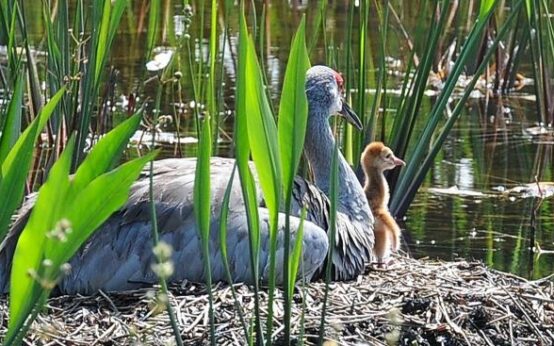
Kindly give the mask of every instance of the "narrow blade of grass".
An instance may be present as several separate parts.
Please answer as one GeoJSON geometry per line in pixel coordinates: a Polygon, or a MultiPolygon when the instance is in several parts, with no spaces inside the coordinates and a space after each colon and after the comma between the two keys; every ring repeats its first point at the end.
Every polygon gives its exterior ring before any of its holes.
{"type": "Polygon", "coordinates": [[[4,162],[10,150],[16,142],[20,134],[21,129],[23,90],[23,83],[21,78],[17,78],[15,85],[5,116],[5,122],[3,128],[0,129],[1,134],[0,137],[0,163],[4,162]]]}
{"type": "MultiPolygon", "coordinates": [[[[329,220],[330,228],[328,232],[329,244],[335,244],[336,230],[336,221],[338,197],[338,141],[334,147],[333,155],[330,170],[331,168],[331,177],[329,198],[330,202],[330,218],[329,220]]],[[[323,346],[325,334],[325,322],[330,283],[332,276],[332,263],[334,245],[329,247],[326,261],[327,265],[325,269],[325,286],[323,303],[319,328],[319,339],[318,344],[323,346]]]]}

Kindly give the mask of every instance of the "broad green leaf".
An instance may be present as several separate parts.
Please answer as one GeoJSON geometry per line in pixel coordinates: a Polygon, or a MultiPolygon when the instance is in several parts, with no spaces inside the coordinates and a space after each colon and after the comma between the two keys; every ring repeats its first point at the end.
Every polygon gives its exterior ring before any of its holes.
{"type": "Polygon", "coordinates": [[[75,174],[74,181],[75,188],[78,192],[91,181],[115,165],[124,149],[125,149],[130,137],[136,132],[140,124],[142,112],[140,111],[126,120],[104,136],[97,142],[87,156],[84,162],[80,165],[75,174]]]}
{"type": "Polygon", "coordinates": [[[305,17],[303,17],[293,41],[286,69],[280,103],[278,122],[279,146],[285,196],[289,196],[292,191],[293,182],[300,160],[303,150],[307,119],[308,109],[308,105],[305,90],[305,81],[306,73],[310,66],[308,54],[305,42],[305,17]]]}
{"type": "Polygon", "coordinates": [[[47,121],[52,114],[56,106],[65,92],[65,88],[61,88],[43,108],[39,114],[20,136],[13,146],[3,162],[1,164],[2,179],[0,182],[0,208],[0,239],[3,239],[14,211],[18,206],[23,197],[26,178],[31,164],[33,154],[34,144],[39,134],[41,129],[45,126],[47,121]]]}
{"type": "Polygon", "coordinates": [[[77,194],[68,207],[62,214],[72,225],[73,231],[67,235],[67,242],[61,243],[56,248],[52,247],[52,253],[46,253],[46,257],[52,260],[55,266],[67,262],[96,229],[114,212],[118,210],[127,200],[130,187],[139,175],[145,164],[151,160],[157,155],[158,151],[153,151],[144,156],[125,163],[113,170],[101,175],[92,181],[77,194]]]}
{"type": "Polygon", "coordinates": [[[27,223],[19,238],[14,254],[10,282],[10,313],[9,328],[5,343],[14,337],[35,305],[40,295],[40,287],[37,281],[29,275],[29,270],[34,271],[37,275],[41,275],[40,267],[44,257],[44,247],[47,232],[53,230],[56,222],[60,220],[61,211],[68,205],[65,198],[69,185],[69,173],[72,154],[75,142],[73,138],[68,143],[65,150],[53,166],[45,183],[40,189],[35,205],[27,223]]]}
{"type": "Polygon", "coordinates": [[[259,250],[260,246],[259,219],[256,188],[249,164],[250,150],[247,131],[247,118],[249,110],[247,106],[246,96],[247,92],[246,87],[247,76],[246,67],[248,40],[248,35],[246,27],[246,22],[243,11],[241,11],[238,60],[238,68],[236,98],[235,147],[236,157],[248,221],[250,244],[251,265],[253,272],[253,277],[258,277],[259,250]]]}
{"type": "Polygon", "coordinates": [[[249,105],[247,119],[247,130],[250,147],[258,175],[260,185],[262,189],[267,207],[271,213],[275,213],[279,207],[281,178],[281,172],[278,147],[277,130],[265,91],[265,87],[256,54],[253,40],[249,39],[246,60],[246,73],[248,77],[246,81],[246,103],[249,105]]]}
{"type": "Polygon", "coordinates": [[[48,295],[60,273],[60,266],[71,258],[88,238],[110,215],[124,204],[128,197],[130,187],[140,173],[145,163],[153,159],[157,152],[152,152],[145,156],[126,163],[107,173],[114,158],[118,156],[136,127],[141,117],[137,114],[117,127],[101,139],[81,166],[75,179],[70,179],[69,175],[76,139],[71,139],[59,160],[54,164],[46,182],[41,188],[35,205],[28,222],[19,239],[15,253],[11,282],[11,298],[10,305],[12,318],[9,325],[10,329],[6,340],[11,343],[15,338],[23,335],[16,333],[33,309],[41,304],[48,295]],[[53,230],[60,220],[67,220],[73,231],[65,234],[66,240],[62,241],[55,237],[46,237],[47,233],[53,230]],[[42,264],[45,257],[50,264],[47,268],[42,264]],[[37,274],[29,277],[29,270],[37,274]]]}
{"type": "Polygon", "coordinates": [[[235,149],[237,165],[242,189],[242,193],[245,206],[248,225],[249,235],[250,260],[252,275],[254,279],[254,289],[255,295],[254,308],[256,336],[258,344],[263,344],[263,334],[261,326],[260,302],[258,297],[259,285],[259,264],[260,238],[259,219],[257,199],[257,191],[249,164],[250,151],[247,130],[247,118],[249,110],[246,99],[247,92],[246,83],[248,76],[246,70],[247,63],[248,35],[243,3],[241,3],[239,35],[238,62],[236,88],[236,101],[235,105],[236,109],[235,132],[235,149]]]}
{"type": "MultiPolygon", "coordinates": [[[[290,339],[290,320],[292,301],[292,295],[298,267],[298,263],[293,262],[300,259],[294,257],[297,253],[293,253],[292,263],[289,262],[291,233],[290,226],[290,218],[293,184],[303,150],[308,112],[308,105],[305,90],[305,83],[306,73],[310,66],[308,54],[305,42],[305,17],[303,17],[293,40],[287,64],[281,96],[278,121],[279,146],[283,180],[283,188],[285,195],[286,225],[285,223],[283,267],[285,271],[283,277],[285,289],[285,339],[290,339]]],[[[297,241],[301,242],[302,230],[297,230],[297,241]]]]}
{"type": "Polygon", "coordinates": [[[269,249],[268,300],[268,310],[266,324],[267,335],[272,335],[273,321],[273,307],[274,291],[276,282],[275,267],[277,248],[278,216],[281,198],[281,172],[278,143],[278,132],[265,90],[262,71],[258,62],[253,40],[249,37],[246,53],[246,72],[248,77],[246,81],[246,101],[249,106],[247,118],[247,129],[250,148],[255,166],[258,173],[258,180],[264,195],[264,200],[269,212],[269,245],[269,249]]]}

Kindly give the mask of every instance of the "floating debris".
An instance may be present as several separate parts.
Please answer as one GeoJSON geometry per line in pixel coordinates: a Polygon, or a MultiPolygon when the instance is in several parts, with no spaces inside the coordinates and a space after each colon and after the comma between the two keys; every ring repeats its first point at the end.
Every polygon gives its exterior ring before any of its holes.
{"type": "Polygon", "coordinates": [[[550,127],[540,126],[536,126],[532,127],[529,127],[524,130],[526,134],[533,136],[552,135],[554,135],[554,128],[550,127]]]}
{"type": "Polygon", "coordinates": [[[523,198],[529,198],[533,197],[538,198],[548,198],[554,196],[554,182],[539,182],[537,183],[530,183],[514,187],[506,190],[503,193],[505,196],[523,198]]]}
{"type": "MultiPolygon", "coordinates": [[[[327,323],[325,334],[330,343],[344,345],[386,345],[389,341],[401,345],[552,345],[554,338],[554,275],[533,282],[510,274],[489,269],[479,262],[457,261],[449,262],[396,257],[396,262],[386,271],[369,271],[355,281],[332,283],[327,308],[327,323]]],[[[63,296],[49,299],[45,312],[39,315],[23,343],[29,344],[128,344],[165,345],[174,341],[167,313],[155,308],[155,295],[151,288],[133,291],[92,296],[63,296]]],[[[205,285],[185,283],[172,286],[168,299],[174,307],[182,336],[186,344],[203,345],[209,340],[208,297],[205,285]]],[[[246,343],[229,285],[219,284],[213,288],[217,345],[242,345],[246,343]]],[[[316,345],[325,284],[318,282],[306,285],[305,292],[298,283],[292,315],[293,335],[299,335],[303,302],[305,306],[305,345],[316,345]]],[[[237,284],[235,288],[247,321],[253,317],[254,293],[247,285],[237,284]]],[[[278,290],[275,308],[274,330],[282,332],[282,292],[278,290]]],[[[0,302],[0,335],[6,335],[8,304],[4,297],[0,302]]],[[[262,289],[260,296],[263,306],[267,306],[267,293],[262,289]]]]}
{"type": "Polygon", "coordinates": [[[448,188],[428,188],[427,191],[431,193],[447,195],[453,195],[467,197],[483,197],[488,196],[487,194],[477,191],[464,189],[460,189],[455,185],[448,188]]]}
{"type": "Polygon", "coordinates": [[[506,198],[511,201],[515,201],[518,199],[535,197],[536,198],[549,198],[554,196],[554,182],[541,182],[537,183],[531,183],[519,185],[508,189],[503,186],[497,186],[492,188],[493,192],[487,193],[477,191],[464,189],[460,189],[455,185],[448,188],[428,188],[427,191],[431,193],[445,195],[449,195],[463,197],[489,197],[506,198]]]}
{"type": "MultiPolygon", "coordinates": [[[[195,137],[185,136],[178,136],[178,134],[174,132],[157,131],[155,135],[155,142],[157,145],[168,144],[174,144],[178,143],[185,144],[197,144],[199,139],[195,137]]],[[[134,145],[141,145],[150,146],[152,142],[152,132],[150,131],[139,130],[133,134],[133,135],[130,139],[130,143],[134,145]]]]}

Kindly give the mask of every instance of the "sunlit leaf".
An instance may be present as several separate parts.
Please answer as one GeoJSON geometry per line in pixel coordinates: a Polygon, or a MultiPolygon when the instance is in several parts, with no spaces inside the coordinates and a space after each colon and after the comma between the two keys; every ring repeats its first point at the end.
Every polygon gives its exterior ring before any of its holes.
{"type": "Polygon", "coordinates": [[[279,144],[283,180],[283,184],[286,196],[290,195],[292,189],[293,183],[303,150],[307,119],[308,109],[308,105],[305,90],[305,83],[306,73],[310,66],[308,54],[305,41],[305,18],[303,18],[293,41],[288,61],[284,79],[280,102],[278,122],[279,144]]]}
{"type": "Polygon", "coordinates": [[[39,114],[20,136],[11,149],[1,164],[1,174],[2,178],[0,182],[0,214],[0,239],[3,239],[12,216],[13,212],[17,208],[23,197],[26,178],[32,162],[34,145],[40,131],[46,124],[65,91],[63,87],[58,93],[54,95],[48,103],[43,108],[39,114]]]}
{"type": "Polygon", "coordinates": [[[5,342],[12,340],[37,302],[40,294],[40,285],[37,278],[43,276],[43,272],[39,269],[44,258],[44,246],[46,242],[46,234],[54,229],[55,223],[61,219],[61,214],[67,203],[65,196],[69,187],[69,173],[72,153],[74,149],[74,139],[68,142],[65,150],[53,166],[47,179],[40,189],[34,208],[24,229],[20,236],[14,254],[10,282],[10,314],[9,327],[5,342]],[[34,277],[28,274],[34,272],[34,277]]]}
{"type": "Polygon", "coordinates": [[[140,118],[137,114],[113,130],[99,141],[97,150],[93,150],[84,162],[79,172],[80,178],[70,179],[69,175],[75,140],[71,139],[61,156],[52,168],[46,182],[41,188],[28,222],[19,238],[15,252],[11,276],[10,316],[9,331],[6,339],[8,344],[21,338],[29,324],[22,328],[24,322],[33,309],[39,306],[52,289],[60,276],[62,264],[68,261],[89,237],[110,215],[124,204],[128,197],[130,186],[136,179],[146,163],[154,158],[156,151],[126,163],[108,172],[114,158],[119,156],[140,118]],[[55,227],[63,220],[72,231],[60,234],[60,227],[55,227]]]}
{"type": "Polygon", "coordinates": [[[120,155],[126,147],[128,140],[137,130],[140,124],[142,112],[140,111],[120,124],[115,128],[100,139],[94,146],[88,154],[85,161],[79,167],[75,174],[74,181],[75,189],[79,191],[94,179],[110,168],[116,165],[120,157],[120,155]]]}
{"type": "Polygon", "coordinates": [[[22,110],[23,88],[23,82],[21,78],[16,78],[15,87],[11,98],[8,105],[7,112],[5,115],[6,120],[3,126],[0,130],[1,133],[0,138],[0,166],[4,161],[9,151],[14,145],[20,135],[21,127],[22,110]]]}

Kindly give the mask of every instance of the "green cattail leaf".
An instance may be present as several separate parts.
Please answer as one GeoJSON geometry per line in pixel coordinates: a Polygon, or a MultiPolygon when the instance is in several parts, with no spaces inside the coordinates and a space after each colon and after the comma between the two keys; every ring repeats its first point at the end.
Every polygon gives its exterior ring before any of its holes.
{"type": "Polygon", "coordinates": [[[98,44],[96,48],[96,62],[94,78],[95,81],[98,82],[100,78],[100,74],[102,70],[104,59],[106,55],[108,46],[108,35],[110,24],[111,4],[111,0],[104,0],[102,18],[101,16],[100,28],[98,36],[98,44]]]}
{"type": "Polygon", "coordinates": [[[305,40],[305,16],[301,22],[293,41],[287,64],[281,96],[278,121],[279,146],[283,180],[283,184],[285,195],[289,196],[292,192],[293,181],[298,167],[303,150],[308,112],[308,104],[305,91],[305,83],[306,73],[310,66],[309,58],[305,40]]]}
{"type": "Polygon", "coordinates": [[[258,61],[253,40],[249,39],[248,44],[246,66],[246,72],[249,77],[246,81],[246,104],[248,104],[247,127],[247,132],[252,155],[258,174],[260,185],[264,194],[266,204],[271,214],[276,213],[279,207],[281,180],[281,170],[279,157],[277,129],[265,91],[266,86],[264,85],[261,70],[258,61]]]}
{"type": "Polygon", "coordinates": [[[11,216],[23,197],[26,178],[33,158],[33,154],[34,144],[41,130],[49,119],[58,103],[65,92],[65,88],[61,88],[43,108],[39,114],[19,137],[0,165],[1,178],[0,183],[0,212],[0,239],[4,238],[11,220],[11,216]]]}
{"type": "Polygon", "coordinates": [[[156,34],[158,30],[158,26],[160,14],[161,0],[152,0],[150,3],[149,18],[147,34],[146,43],[147,60],[151,59],[152,52],[156,39],[156,34]]]}
{"type": "MultiPolygon", "coordinates": [[[[132,184],[138,177],[146,163],[154,159],[159,151],[152,151],[144,156],[125,163],[111,171],[97,177],[77,193],[70,190],[66,196],[74,196],[62,213],[62,217],[68,220],[74,230],[67,235],[67,242],[62,243],[56,242],[54,246],[47,247],[46,257],[51,259],[55,267],[67,262],[98,227],[113,213],[123,206],[128,198],[129,190],[132,184]]],[[[51,244],[56,240],[48,239],[51,244]]],[[[75,188],[72,183],[70,189],[75,188]]]]}
{"type": "Polygon", "coordinates": [[[140,124],[143,110],[139,110],[138,112],[120,124],[115,128],[100,139],[94,146],[87,156],[86,160],[81,164],[75,174],[74,181],[75,191],[79,191],[93,180],[118,163],[121,154],[126,147],[129,139],[137,130],[140,124]]]}
{"type": "Polygon", "coordinates": [[[297,275],[301,259],[302,259],[302,251],[304,222],[306,217],[307,210],[306,207],[302,207],[300,224],[296,232],[296,236],[294,245],[292,253],[291,261],[289,262],[289,266],[290,278],[288,283],[289,287],[288,292],[288,299],[292,299],[297,275]]]}
{"type": "MultiPolygon", "coordinates": [[[[211,209],[210,172],[210,160],[212,147],[211,136],[211,127],[209,117],[206,117],[203,122],[202,130],[200,135],[200,139],[194,187],[194,208],[198,230],[204,249],[204,256],[208,255],[208,246],[210,234],[210,213],[211,209]]],[[[203,261],[209,263],[209,255],[203,261]]],[[[206,275],[209,275],[209,268],[207,268],[206,275]]]]}
{"type": "Polygon", "coordinates": [[[496,0],[481,0],[480,5],[478,18],[481,20],[485,19],[493,8],[494,8],[496,0]]]}
{"type": "Polygon", "coordinates": [[[39,269],[44,258],[46,233],[54,229],[55,225],[61,218],[62,210],[66,208],[68,202],[65,198],[69,185],[69,173],[71,162],[71,158],[74,148],[75,141],[73,137],[68,143],[63,153],[53,166],[45,183],[40,189],[38,197],[28,221],[18,240],[13,259],[10,282],[10,316],[8,332],[4,343],[9,344],[21,327],[37,302],[40,295],[40,285],[37,278],[43,276],[43,272],[39,269]],[[28,275],[31,270],[35,276],[28,275]]]}
{"type": "Polygon", "coordinates": [[[41,304],[48,295],[60,274],[60,266],[69,260],[89,237],[109,216],[123,205],[128,197],[129,189],[140,173],[146,163],[155,157],[156,151],[126,163],[111,171],[107,172],[113,162],[114,156],[118,156],[123,147],[136,128],[140,119],[138,114],[121,124],[101,139],[82,164],[73,180],[69,175],[75,143],[75,139],[71,138],[61,157],[52,168],[46,182],[41,188],[27,224],[21,234],[15,252],[11,276],[10,324],[5,343],[17,342],[25,334],[18,332],[32,310],[41,304]],[[67,220],[73,231],[65,234],[65,242],[46,235],[63,219],[67,220]],[[42,264],[45,259],[50,263],[47,267],[42,264]],[[36,274],[29,277],[29,271],[36,274]]]}
{"type": "Polygon", "coordinates": [[[9,151],[15,144],[20,134],[21,128],[22,109],[23,91],[23,83],[22,78],[18,77],[16,80],[14,89],[9,102],[7,110],[7,114],[5,114],[6,120],[2,128],[0,128],[1,135],[0,136],[0,164],[3,163],[9,151]]]}

